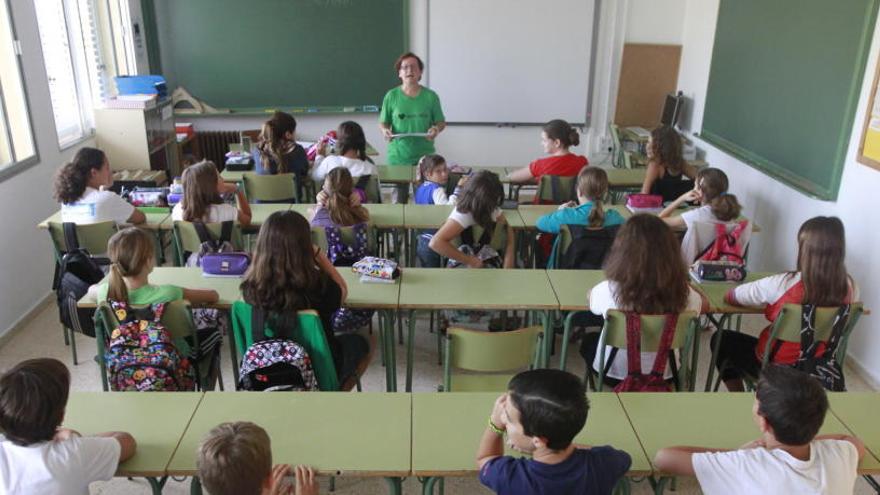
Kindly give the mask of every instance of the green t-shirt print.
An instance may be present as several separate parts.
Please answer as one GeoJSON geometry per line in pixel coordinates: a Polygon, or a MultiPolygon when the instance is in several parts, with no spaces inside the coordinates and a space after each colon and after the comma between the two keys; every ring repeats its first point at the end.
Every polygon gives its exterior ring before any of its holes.
{"type": "MultiPolygon", "coordinates": [[[[183,291],[181,287],[170,285],[155,285],[149,284],[136,289],[128,291],[128,303],[134,305],[142,305],[171,302],[176,300],[183,299],[183,291]]],[[[109,287],[107,283],[103,283],[98,286],[97,293],[97,299],[99,303],[106,300],[109,287]]]]}
{"type": "MultiPolygon", "coordinates": [[[[445,121],[439,98],[435,92],[423,86],[416,97],[410,97],[403,93],[402,89],[398,86],[388,91],[383,99],[383,103],[379,119],[382,124],[390,124],[393,134],[408,133],[424,133],[436,123],[445,121]]],[[[433,142],[423,137],[403,137],[391,139],[388,146],[388,164],[393,165],[415,165],[423,155],[433,153],[435,150],[433,142]]]]}

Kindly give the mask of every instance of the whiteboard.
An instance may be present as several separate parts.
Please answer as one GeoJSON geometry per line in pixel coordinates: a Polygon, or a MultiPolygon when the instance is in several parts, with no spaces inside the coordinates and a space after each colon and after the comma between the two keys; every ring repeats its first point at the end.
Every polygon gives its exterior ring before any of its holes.
{"type": "Polygon", "coordinates": [[[555,118],[561,118],[573,123],[582,123],[586,120],[594,10],[594,0],[428,0],[428,78],[426,84],[438,93],[447,122],[482,123],[544,123],[555,118]]]}

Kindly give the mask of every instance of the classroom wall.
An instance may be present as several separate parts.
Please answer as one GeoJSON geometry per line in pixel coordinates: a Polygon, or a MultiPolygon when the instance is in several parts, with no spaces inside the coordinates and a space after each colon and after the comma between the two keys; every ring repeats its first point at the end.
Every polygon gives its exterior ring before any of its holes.
{"type": "MultiPolygon", "coordinates": [[[[38,164],[0,182],[0,211],[4,212],[2,254],[0,263],[0,335],[6,332],[50,293],[53,274],[52,249],[47,233],[36,228],[36,224],[54,212],[58,206],[51,198],[51,182],[54,171],[65,160],[70,158],[77,148],[59,151],[46,74],[43,64],[36,18],[33,2],[10,2],[15,28],[22,47],[22,66],[35,141],[40,159],[38,164]]],[[[93,144],[93,140],[88,140],[81,145],[93,144]]],[[[59,342],[61,334],[59,325],[59,342]]]]}
{"type": "Polygon", "coordinates": [[[626,33],[626,43],[665,44],[682,44],[682,39],[686,0],[629,0],[626,33]]]}
{"type": "MultiPolygon", "coordinates": [[[[745,214],[761,226],[762,232],[753,236],[749,259],[752,269],[775,271],[793,269],[796,263],[796,233],[803,221],[815,215],[835,215],[841,218],[846,226],[848,248],[847,267],[861,287],[861,300],[876,314],[862,318],[853,335],[848,349],[851,361],[876,389],[880,384],[880,324],[877,312],[880,305],[880,255],[877,248],[880,238],[870,204],[880,190],[880,172],[860,164],[855,159],[871,84],[877,66],[880,49],[880,22],[875,29],[857,112],[853,125],[838,201],[828,202],[812,199],[701,141],[696,142],[710,164],[725,170],[731,179],[731,190],[745,207],[745,214]]],[[[683,49],[679,79],[680,89],[694,101],[688,134],[700,131],[702,120],[718,10],[719,0],[687,0],[682,31],[683,49]]]]}

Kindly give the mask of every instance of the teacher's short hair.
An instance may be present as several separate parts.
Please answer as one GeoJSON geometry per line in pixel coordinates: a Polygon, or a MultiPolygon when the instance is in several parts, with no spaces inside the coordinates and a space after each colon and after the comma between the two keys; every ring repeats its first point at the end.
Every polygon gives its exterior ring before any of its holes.
{"type": "Polygon", "coordinates": [[[420,57],[415,54],[411,52],[406,52],[398,57],[394,65],[395,70],[399,71],[402,63],[404,59],[410,58],[414,58],[416,59],[420,69],[420,71],[424,71],[424,64],[420,57]]]}

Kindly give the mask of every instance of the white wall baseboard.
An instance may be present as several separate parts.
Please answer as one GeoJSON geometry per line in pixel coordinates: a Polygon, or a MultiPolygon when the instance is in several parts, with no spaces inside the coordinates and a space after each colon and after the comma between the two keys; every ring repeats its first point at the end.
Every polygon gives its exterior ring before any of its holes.
{"type": "Polygon", "coordinates": [[[4,346],[27,326],[34,317],[44,310],[47,305],[54,304],[54,292],[50,291],[45,294],[43,298],[39,300],[23,315],[9,327],[0,333],[0,347],[4,346]]]}

